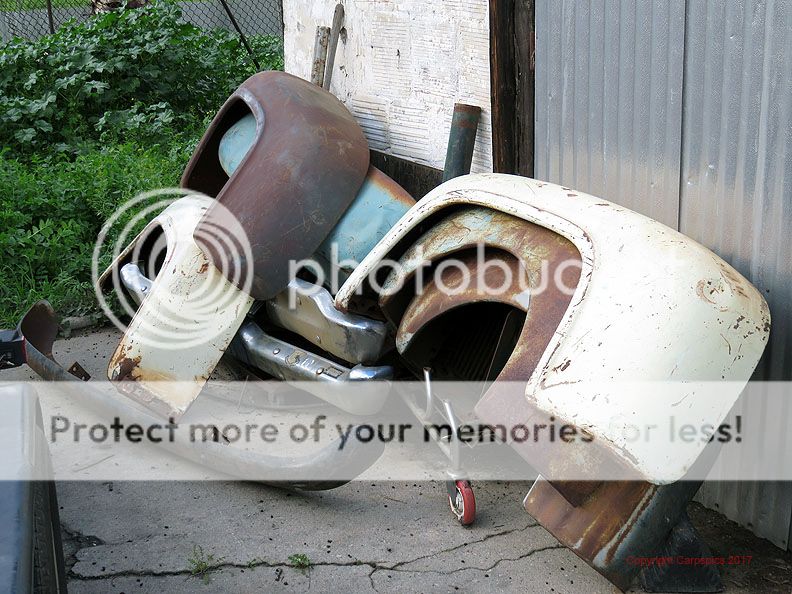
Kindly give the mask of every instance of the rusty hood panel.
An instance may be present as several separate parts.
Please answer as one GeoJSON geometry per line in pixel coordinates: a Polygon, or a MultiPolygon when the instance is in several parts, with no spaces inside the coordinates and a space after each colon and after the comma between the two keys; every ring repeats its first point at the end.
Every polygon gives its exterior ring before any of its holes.
{"type": "Polygon", "coordinates": [[[325,239],[357,195],[369,168],[369,150],[361,128],[340,101],[328,92],[292,75],[273,71],[259,73],[246,80],[223,105],[199,144],[182,177],[181,186],[215,197],[239,222],[251,245],[253,263],[243,262],[237,250],[222,241],[211,241],[213,229],[226,227],[217,209],[210,208],[195,232],[196,242],[230,281],[242,288],[248,279],[238,277],[238,270],[249,270],[252,275],[249,291],[252,297],[262,300],[272,298],[288,284],[289,261],[310,257],[325,239]],[[220,139],[233,124],[250,112],[256,117],[256,141],[230,178],[222,168],[218,155],[220,139]]]}

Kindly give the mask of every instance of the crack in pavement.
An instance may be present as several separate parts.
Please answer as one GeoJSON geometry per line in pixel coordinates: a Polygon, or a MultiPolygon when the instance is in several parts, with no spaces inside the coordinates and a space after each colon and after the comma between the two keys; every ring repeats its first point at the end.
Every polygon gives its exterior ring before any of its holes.
{"type": "Polygon", "coordinates": [[[87,535],[78,530],[69,528],[67,525],[61,522],[60,526],[62,535],[63,547],[65,556],[64,563],[68,573],[78,561],[77,554],[82,550],[102,545],[109,544],[94,535],[87,535]],[[74,547],[73,552],[66,551],[69,547],[74,547]]]}
{"type": "MultiPolygon", "coordinates": [[[[448,575],[466,570],[489,571],[502,562],[520,560],[540,552],[552,549],[564,548],[561,544],[532,550],[518,557],[500,559],[488,568],[469,567],[457,568],[452,570],[410,569],[404,566],[452,552],[462,548],[477,545],[495,538],[537,527],[538,523],[531,523],[524,526],[485,535],[481,538],[406,560],[391,564],[375,561],[356,560],[345,562],[319,561],[311,563],[311,567],[357,567],[366,566],[371,568],[368,577],[373,590],[377,591],[373,576],[378,571],[395,571],[407,573],[434,573],[448,575]]],[[[175,570],[126,570],[100,575],[82,575],[70,569],[68,578],[79,581],[93,581],[127,577],[171,577],[175,576],[198,577],[190,568],[175,570]]],[[[286,562],[270,562],[262,560],[247,563],[231,562],[218,563],[207,568],[203,575],[207,575],[227,569],[288,568],[294,566],[286,562]]],[[[80,548],[74,555],[81,550],[105,543],[95,537],[85,537],[78,532],[63,527],[68,536],[79,535],[84,538],[95,539],[99,542],[89,541],[88,545],[80,548]]]]}
{"type": "Polygon", "coordinates": [[[519,528],[515,528],[495,533],[488,534],[478,540],[468,541],[461,544],[412,559],[399,562],[384,569],[397,570],[403,566],[443,554],[452,552],[459,549],[482,543],[494,538],[511,534],[517,532],[521,532],[533,527],[537,527],[538,523],[532,523],[519,528]]]}
{"type": "MultiPolygon", "coordinates": [[[[226,562],[212,565],[199,574],[187,568],[180,570],[126,570],[100,575],[87,576],[78,574],[70,573],[70,579],[81,581],[97,581],[122,577],[163,577],[182,576],[199,578],[227,569],[255,569],[260,567],[267,568],[287,568],[302,569],[286,562],[276,562],[259,561],[252,563],[226,562]]],[[[310,567],[326,566],[335,567],[371,566],[376,562],[359,561],[351,562],[312,562],[310,567]]]]}

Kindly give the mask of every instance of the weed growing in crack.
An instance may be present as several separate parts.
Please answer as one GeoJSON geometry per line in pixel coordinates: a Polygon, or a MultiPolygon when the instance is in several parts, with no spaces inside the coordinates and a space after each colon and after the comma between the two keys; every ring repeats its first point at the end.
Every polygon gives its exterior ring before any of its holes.
{"type": "Polygon", "coordinates": [[[189,573],[194,577],[200,577],[204,583],[209,583],[209,573],[214,569],[222,562],[223,558],[216,558],[213,554],[204,552],[203,548],[199,545],[194,545],[191,554],[187,560],[189,573]]]}
{"type": "Polygon", "coordinates": [[[289,556],[288,560],[291,566],[299,569],[304,572],[308,570],[312,565],[312,563],[308,556],[302,553],[296,553],[289,556]]]}

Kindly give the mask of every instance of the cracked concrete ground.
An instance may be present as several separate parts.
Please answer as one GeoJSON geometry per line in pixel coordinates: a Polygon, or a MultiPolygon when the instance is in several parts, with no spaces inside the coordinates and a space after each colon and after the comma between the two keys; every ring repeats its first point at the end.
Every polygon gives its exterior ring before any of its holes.
{"type": "Polygon", "coordinates": [[[78,482],[61,484],[62,516],[70,562],[70,589],[76,592],[183,591],[207,590],[248,591],[254,588],[270,591],[328,590],[401,592],[505,589],[526,592],[611,592],[614,588],[582,563],[520,509],[519,500],[528,485],[486,484],[477,491],[482,511],[474,528],[466,530],[453,522],[444,502],[444,485],[432,483],[355,483],[328,493],[297,494],[238,483],[152,483],[131,482],[107,484],[78,482]],[[217,566],[202,579],[191,575],[188,561],[199,548],[217,566]],[[306,571],[289,567],[289,555],[305,554],[312,564],[306,571]],[[156,505],[157,500],[179,505],[156,505]]]}
{"type": "MultiPolygon", "coordinates": [[[[611,584],[560,544],[523,511],[520,503],[530,484],[492,482],[475,484],[478,510],[476,523],[470,529],[459,526],[448,511],[444,484],[429,482],[355,482],[330,492],[294,493],[250,483],[228,482],[73,481],[57,483],[71,593],[115,592],[314,591],[442,592],[477,591],[588,593],[618,592],[611,584]],[[310,566],[299,570],[288,558],[293,555],[306,555],[310,566]]],[[[752,564],[727,568],[723,579],[727,592],[792,592],[792,557],[710,511],[693,504],[689,512],[716,555],[753,555],[752,564]]],[[[63,363],[78,359],[89,372],[100,378],[118,335],[114,331],[101,330],[56,343],[56,354],[63,363]]],[[[28,369],[3,374],[3,380],[32,378],[28,369]]]]}

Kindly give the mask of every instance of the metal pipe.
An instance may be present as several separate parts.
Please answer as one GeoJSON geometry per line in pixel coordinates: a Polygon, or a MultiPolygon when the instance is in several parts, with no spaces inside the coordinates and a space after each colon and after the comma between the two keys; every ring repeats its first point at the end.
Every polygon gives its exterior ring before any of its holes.
{"type": "Polygon", "coordinates": [[[431,375],[432,371],[430,367],[423,367],[423,374],[425,385],[425,405],[421,415],[419,414],[420,420],[427,421],[430,419],[434,408],[433,397],[433,392],[431,382],[431,375]]]}
{"type": "Polygon", "coordinates": [[[479,106],[455,103],[443,175],[443,182],[470,172],[477,131],[481,110],[479,106]]]}
{"type": "Polygon", "coordinates": [[[53,12],[51,0],[47,0],[46,5],[47,10],[48,22],[50,34],[54,34],[55,30],[54,25],[53,12]]]}
{"type": "Polygon", "coordinates": [[[230,8],[225,0],[220,0],[221,3],[232,25],[237,32],[243,45],[250,56],[257,70],[261,70],[260,65],[255,56],[251,47],[231,11],[230,8]]]}

